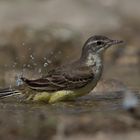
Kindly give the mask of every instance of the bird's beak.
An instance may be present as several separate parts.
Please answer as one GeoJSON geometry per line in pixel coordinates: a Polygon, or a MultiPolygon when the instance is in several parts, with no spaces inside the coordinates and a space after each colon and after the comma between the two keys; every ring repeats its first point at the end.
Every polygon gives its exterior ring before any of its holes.
{"type": "Polygon", "coordinates": [[[107,45],[99,49],[98,53],[102,53],[103,52],[108,48],[115,45],[123,44],[125,42],[121,40],[109,40],[107,43],[107,45]]]}
{"type": "Polygon", "coordinates": [[[107,43],[111,46],[114,45],[123,44],[125,42],[121,40],[111,40],[107,43]]]}

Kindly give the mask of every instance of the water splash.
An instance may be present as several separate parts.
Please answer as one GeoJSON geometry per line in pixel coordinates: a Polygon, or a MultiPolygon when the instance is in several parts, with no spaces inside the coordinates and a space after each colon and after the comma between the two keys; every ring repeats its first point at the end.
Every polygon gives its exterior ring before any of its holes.
{"type": "Polygon", "coordinates": [[[21,80],[22,74],[20,74],[16,76],[16,86],[19,86],[23,84],[23,81],[21,80]]]}
{"type": "Polygon", "coordinates": [[[51,61],[49,60],[47,60],[44,64],[43,66],[46,67],[50,64],[51,64],[51,61]]]}
{"type": "Polygon", "coordinates": [[[35,59],[33,55],[31,53],[30,57],[33,61],[35,59]]]}
{"type": "Polygon", "coordinates": [[[49,66],[48,65],[47,61],[46,64],[45,62],[43,66],[45,67],[49,66]]]}

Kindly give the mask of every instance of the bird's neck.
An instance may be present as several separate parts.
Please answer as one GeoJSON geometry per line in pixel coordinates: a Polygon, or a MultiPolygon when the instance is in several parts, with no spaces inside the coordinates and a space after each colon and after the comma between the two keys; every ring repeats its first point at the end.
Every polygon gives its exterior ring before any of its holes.
{"type": "Polygon", "coordinates": [[[100,75],[102,73],[103,63],[103,58],[102,54],[98,54],[88,53],[87,55],[83,57],[84,56],[81,56],[82,62],[88,66],[92,68],[95,73],[100,75]]]}
{"type": "Polygon", "coordinates": [[[102,65],[103,61],[103,57],[102,54],[95,54],[91,52],[89,52],[89,53],[83,56],[84,55],[81,56],[82,62],[83,62],[88,66],[97,66],[97,67],[102,65]]]}

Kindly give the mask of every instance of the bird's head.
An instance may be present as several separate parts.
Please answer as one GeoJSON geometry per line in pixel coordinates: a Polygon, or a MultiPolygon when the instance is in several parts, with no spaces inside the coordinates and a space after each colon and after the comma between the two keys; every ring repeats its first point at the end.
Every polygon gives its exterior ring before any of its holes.
{"type": "Polygon", "coordinates": [[[99,54],[103,54],[104,51],[108,48],[114,45],[121,44],[124,42],[121,40],[113,40],[105,36],[100,35],[96,35],[91,37],[85,42],[83,49],[83,53],[84,53],[88,52],[86,53],[99,54]]]}

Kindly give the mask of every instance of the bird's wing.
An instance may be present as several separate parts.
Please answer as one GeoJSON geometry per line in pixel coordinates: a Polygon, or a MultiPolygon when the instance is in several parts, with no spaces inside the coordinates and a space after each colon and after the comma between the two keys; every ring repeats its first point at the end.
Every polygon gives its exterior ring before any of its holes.
{"type": "Polygon", "coordinates": [[[82,66],[77,69],[67,70],[64,69],[64,70],[60,68],[55,70],[50,71],[47,76],[41,78],[36,80],[31,80],[24,78],[21,79],[32,89],[40,91],[53,91],[64,90],[68,90],[77,89],[83,87],[89,83],[90,82],[91,82],[94,77],[94,75],[92,71],[88,67],[82,66]]]}

